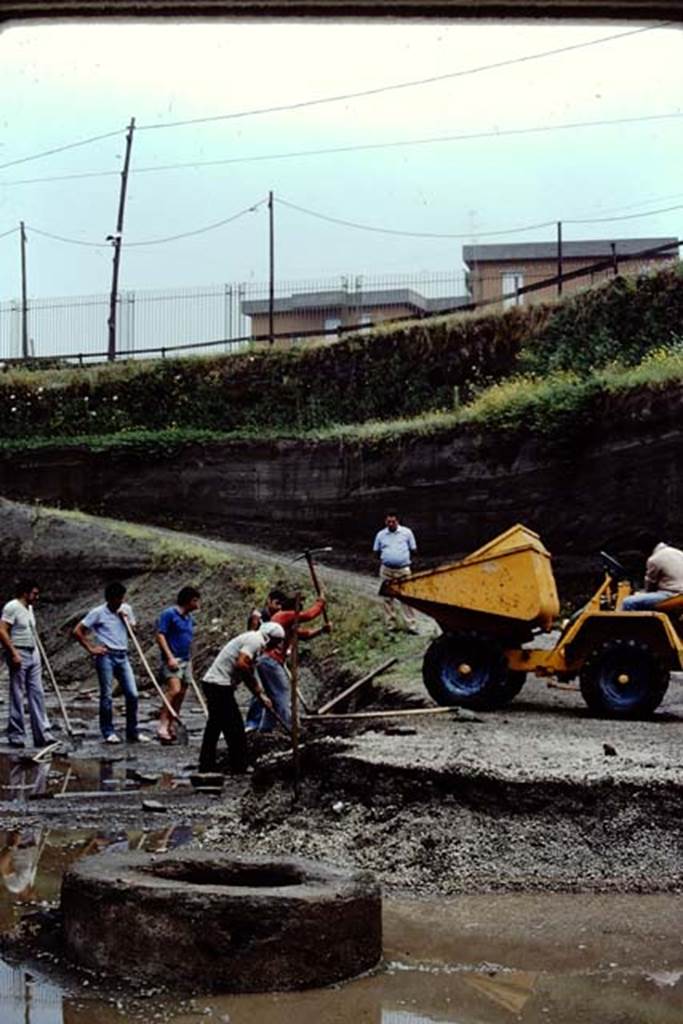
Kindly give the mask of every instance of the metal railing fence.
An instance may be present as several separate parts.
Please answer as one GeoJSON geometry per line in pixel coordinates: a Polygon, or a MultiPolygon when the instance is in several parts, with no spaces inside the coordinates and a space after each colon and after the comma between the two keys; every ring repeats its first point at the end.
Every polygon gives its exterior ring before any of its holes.
{"type": "MultiPolygon", "coordinates": [[[[278,324],[271,340],[267,323],[269,283],[247,282],[157,291],[121,291],[118,296],[117,357],[138,358],[185,352],[193,354],[238,351],[253,341],[285,340],[342,335],[384,321],[397,321],[447,312],[524,304],[525,296],[540,292],[543,299],[571,281],[584,288],[603,281],[611,274],[653,272],[663,265],[652,262],[655,257],[676,261],[681,242],[677,240],[650,249],[597,261],[580,268],[545,277],[527,273],[527,283],[502,295],[500,271],[489,276],[478,271],[467,274],[446,272],[373,276],[367,275],[343,275],[337,278],[279,281],[273,290],[278,324]],[[476,302],[470,291],[478,295],[492,295],[476,302]]],[[[109,296],[105,294],[80,297],[27,300],[29,359],[84,363],[107,359],[109,296]]],[[[23,304],[17,299],[0,304],[0,359],[6,363],[22,360],[23,304]]]]}
{"type": "MultiPolygon", "coordinates": [[[[253,337],[252,320],[243,311],[244,302],[268,301],[269,284],[248,281],[198,287],[160,290],[123,290],[119,292],[117,318],[117,354],[127,358],[179,349],[191,349],[194,353],[237,350],[253,337]]],[[[109,296],[103,293],[98,295],[27,299],[29,354],[32,359],[66,358],[84,362],[106,358],[108,334],[109,296]]],[[[465,294],[466,283],[464,274],[443,272],[376,276],[344,275],[336,278],[280,281],[275,286],[275,302],[303,294],[313,297],[307,305],[308,312],[324,312],[324,297],[332,293],[346,295],[347,306],[360,307],[367,292],[409,290],[426,299],[447,298],[465,294]],[[320,293],[320,305],[316,306],[315,293],[320,293]]],[[[0,303],[0,360],[13,361],[22,356],[22,304],[18,298],[0,303]]]]}

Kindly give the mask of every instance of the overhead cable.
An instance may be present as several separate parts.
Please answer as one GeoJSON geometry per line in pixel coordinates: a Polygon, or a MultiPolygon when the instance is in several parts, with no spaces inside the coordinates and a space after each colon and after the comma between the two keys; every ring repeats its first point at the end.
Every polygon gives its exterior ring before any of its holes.
{"type": "Polygon", "coordinates": [[[615,216],[575,219],[563,219],[562,224],[588,224],[639,219],[683,209],[683,204],[676,205],[649,211],[645,211],[637,213],[615,216]]]}
{"type": "Polygon", "coordinates": [[[124,134],[124,128],[95,136],[82,140],[67,144],[34,154],[0,164],[0,170],[9,167],[60,153],[72,149],[90,144],[94,142],[124,134]]]}
{"type": "Polygon", "coordinates": [[[0,238],[3,238],[15,233],[19,230],[17,227],[8,230],[0,234],[0,238]]]}
{"type": "MultiPolygon", "coordinates": [[[[675,112],[590,121],[574,122],[517,128],[489,130],[480,132],[373,143],[365,143],[309,150],[235,157],[206,161],[193,161],[162,165],[154,165],[131,168],[130,173],[134,174],[282,159],[287,159],[361,151],[478,140],[482,139],[535,134],[547,132],[676,119],[683,117],[683,110],[675,112]]],[[[16,185],[80,179],[90,177],[100,177],[118,175],[119,171],[93,171],[60,176],[0,181],[0,185],[16,185]]]]}
{"type": "MultiPolygon", "coordinates": [[[[454,233],[440,233],[408,231],[355,222],[320,213],[290,202],[276,196],[275,201],[279,204],[315,218],[344,226],[377,233],[409,237],[467,239],[472,237],[473,231],[454,233]]],[[[683,208],[683,204],[655,210],[615,217],[571,219],[562,217],[547,221],[513,228],[482,232],[476,231],[477,238],[495,237],[526,232],[556,225],[559,219],[564,224],[586,224],[642,218],[669,212],[683,208]]]]}
{"type": "MultiPolygon", "coordinates": [[[[476,67],[425,78],[396,83],[365,90],[268,107],[169,122],[136,125],[136,131],[155,130],[255,116],[362,98],[387,92],[412,88],[467,76],[553,56],[602,44],[670,26],[673,22],[658,22],[652,25],[583,42],[476,67]]],[[[116,130],[66,144],[0,164],[0,170],[23,163],[39,159],[125,133],[125,127],[116,130]]]]}
{"type": "MultiPolygon", "coordinates": [[[[194,230],[167,237],[135,242],[121,242],[121,246],[126,248],[159,244],[209,232],[227,224],[255,210],[266,202],[265,198],[229,217],[194,230]]],[[[39,229],[30,225],[26,225],[28,230],[45,237],[66,243],[98,248],[107,248],[111,243],[109,239],[103,242],[93,242],[66,237],[39,229]]]]}
{"type": "MultiPolygon", "coordinates": [[[[463,233],[440,233],[407,231],[368,225],[341,219],[322,214],[289,202],[275,196],[275,201],[280,205],[290,208],[319,219],[341,225],[378,233],[411,237],[416,237],[458,239],[469,238],[473,232],[463,233]]],[[[556,221],[547,221],[521,227],[490,232],[477,232],[478,237],[484,237],[488,235],[500,235],[518,233],[550,226],[556,223],[556,221]]]]}
{"type": "Polygon", "coordinates": [[[301,101],[293,103],[216,115],[162,123],[138,125],[138,130],[154,130],[227,120],[280,112],[377,95],[386,92],[412,88],[493,70],[561,54],[605,43],[667,27],[673,23],[659,22],[653,25],[643,27],[549,50],[440,75],[386,85],[364,90],[301,101]]]}

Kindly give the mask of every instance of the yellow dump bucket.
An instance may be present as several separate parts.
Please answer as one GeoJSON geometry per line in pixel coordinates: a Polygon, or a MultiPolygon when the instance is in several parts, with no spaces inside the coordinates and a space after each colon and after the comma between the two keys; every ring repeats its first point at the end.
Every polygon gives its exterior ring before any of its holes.
{"type": "Polygon", "coordinates": [[[445,631],[476,629],[517,638],[530,633],[532,627],[550,628],[553,620],[559,614],[559,602],[549,554],[536,533],[518,524],[458,562],[414,574],[410,578],[385,585],[384,592],[433,617],[445,631]]]}

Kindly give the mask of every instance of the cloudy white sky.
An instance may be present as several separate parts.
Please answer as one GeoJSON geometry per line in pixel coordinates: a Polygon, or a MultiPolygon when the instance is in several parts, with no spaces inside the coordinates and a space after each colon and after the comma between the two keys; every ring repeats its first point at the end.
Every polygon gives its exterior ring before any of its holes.
{"type": "MultiPolygon", "coordinates": [[[[27,223],[29,288],[32,296],[81,295],[109,290],[112,252],[103,242],[115,226],[126,125],[136,118],[124,240],[132,244],[197,230],[259,203],[272,188],[277,198],[328,216],[393,231],[462,235],[444,239],[385,234],[336,225],[276,204],[276,270],[281,279],[462,270],[461,247],[469,242],[552,240],[554,226],[513,235],[491,234],[524,225],[648,212],[648,216],[602,224],[565,225],[564,238],[680,235],[683,229],[683,188],[680,181],[682,116],[683,84],[683,33],[672,26],[636,33],[639,24],[468,24],[428,22],[288,22],[27,24],[5,27],[0,36],[0,235],[27,223]],[[170,123],[290,104],[446,75],[443,80],[310,107],[174,127],[170,123]],[[489,132],[487,137],[304,156],[285,153],[489,132]],[[505,135],[512,130],[658,115],[660,120],[505,135]],[[621,34],[623,38],[476,73],[454,74],[621,34]],[[118,135],[37,159],[23,159],[110,131],[118,135]],[[98,248],[56,241],[38,231],[102,245],[98,248]],[[197,166],[153,171],[142,169],[180,163],[197,166]],[[103,176],[67,178],[92,172],[114,172],[103,176]],[[648,211],[682,206],[657,215],[648,211]]],[[[120,287],[141,289],[267,279],[268,214],[263,205],[232,223],[176,242],[123,248],[120,287]]],[[[0,238],[0,302],[20,294],[19,240],[14,232],[0,238]]]]}

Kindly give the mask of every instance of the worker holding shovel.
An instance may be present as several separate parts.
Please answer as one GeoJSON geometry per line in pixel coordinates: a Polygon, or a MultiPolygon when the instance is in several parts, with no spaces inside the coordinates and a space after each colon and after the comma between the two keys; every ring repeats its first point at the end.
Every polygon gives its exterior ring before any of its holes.
{"type": "Polygon", "coordinates": [[[202,680],[208,708],[208,717],[200,749],[199,770],[202,774],[215,772],[217,743],[221,734],[225,737],[231,771],[237,775],[247,770],[247,751],[244,727],[241,714],[235,698],[235,689],[243,681],[258,700],[267,708],[272,710],[273,705],[254,672],[255,660],[268,648],[281,644],[285,636],[283,626],[270,622],[262,625],[258,630],[242,633],[230,640],[221,650],[205,674],[202,680]]]}
{"type": "Polygon", "coordinates": [[[4,606],[0,622],[0,642],[5,651],[10,678],[10,702],[7,735],[10,746],[22,748],[25,744],[25,730],[23,704],[26,697],[33,740],[36,747],[44,747],[54,742],[46,710],[42,680],[40,655],[36,641],[36,628],[33,606],[39,595],[38,586],[31,580],[24,580],[17,583],[16,597],[4,606]]]}
{"type": "Polygon", "coordinates": [[[104,591],[105,603],[94,607],[74,628],[73,635],[88,653],[94,657],[100,692],[100,729],[105,742],[112,744],[121,742],[114,729],[113,720],[112,687],[114,677],[119,682],[125,698],[126,712],[126,738],[128,742],[148,742],[151,737],[139,731],[137,715],[138,703],[138,692],[135,678],[128,654],[128,628],[125,620],[134,625],[135,621],[130,605],[122,601],[127,590],[121,582],[116,581],[108,584],[104,591]],[[97,642],[92,642],[89,636],[91,630],[97,642]]]}
{"type": "MultiPolygon", "coordinates": [[[[191,651],[195,625],[192,613],[198,609],[200,604],[200,594],[198,589],[192,586],[184,586],[178,593],[176,605],[167,608],[160,614],[157,624],[156,640],[161,652],[160,683],[166,685],[166,699],[178,717],[189,684],[192,680],[192,670],[191,651]]],[[[169,708],[164,702],[161,709],[158,732],[158,738],[162,744],[172,743],[176,737],[176,719],[172,715],[169,708]]]]}

